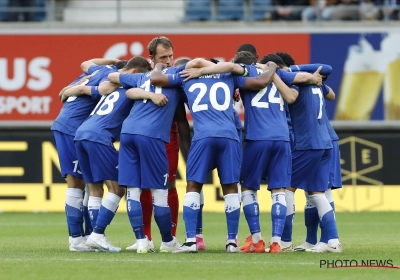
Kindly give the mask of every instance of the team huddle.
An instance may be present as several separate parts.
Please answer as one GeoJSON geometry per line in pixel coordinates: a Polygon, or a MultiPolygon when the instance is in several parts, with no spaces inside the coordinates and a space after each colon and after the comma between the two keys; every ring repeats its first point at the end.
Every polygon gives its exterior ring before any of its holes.
{"type": "Polygon", "coordinates": [[[107,238],[104,233],[116,213],[122,197],[126,195],[127,214],[137,242],[125,249],[144,253],[155,252],[151,234],[151,221],[153,213],[162,238],[160,252],[193,253],[206,249],[202,232],[202,211],[204,203],[202,188],[210,171],[217,168],[224,197],[227,229],[226,253],[274,253],[296,251],[325,252],[341,252],[336,223],[331,188],[341,188],[340,161],[337,136],[330,124],[325,111],[325,99],[335,99],[335,93],[323,82],[333,69],[326,64],[297,65],[289,54],[281,52],[264,56],[259,62],[255,47],[247,43],[240,46],[232,62],[220,62],[201,59],[180,59],[172,66],[173,50],[171,41],[165,37],[156,37],[148,45],[151,63],[140,55],[124,62],[114,59],[91,59],[80,64],[83,74],[59,92],[59,97],[65,103],[51,129],[60,160],[61,172],[67,183],[65,208],[69,233],[69,251],[91,251],[120,252],[121,248],[114,246],[107,238]],[[186,235],[186,241],[181,245],[175,237],[178,222],[179,202],[175,184],[180,146],[187,163],[187,185],[183,205],[183,217],[186,235]],[[263,179],[267,180],[272,200],[271,216],[272,222],[272,236],[267,246],[261,234],[257,192],[263,179]],[[295,212],[294,192],[298,188],[304,190],[307,202],[305,207],[306,241],[296,248],[292,244],[292,225],[295,212]],[[240,247],[237,238],[241,205],[251,233],[240,247]],[[240,118],[232,105],[241,98],[245,109],[244,138],[240,118]],[[185,110],[185,103],[192,114],[194,133],[192,140],[185,110]],[[317,241],[318,225],[321,229],[321,241],[317,241]],[[103,183],[109,189],[104,199],[103,183]],[[113,144],[120,140],[119,153],[113,144]],[[242,138],[246,143],[242,151],[242,138]]]}

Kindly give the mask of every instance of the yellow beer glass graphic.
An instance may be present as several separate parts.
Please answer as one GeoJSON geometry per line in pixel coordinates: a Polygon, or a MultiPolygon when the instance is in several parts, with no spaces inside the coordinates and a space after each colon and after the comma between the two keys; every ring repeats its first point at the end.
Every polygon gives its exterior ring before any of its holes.
{"type": "Polygon", "coordinates": [[[382,56],[384,57],[385,65],[387,65],[384,80],[384,90],[385,120],[400,120],[400,33],[392,33],[382,40],[381,46],[382,56]]]}
{"type": "Polygon", "coordinates": [[[369,120],[372,112],[376,104],[379,95],[383,80],[384,65],[379,62],[379,52],[374,50],[371,45],[366,39],[362,37],[359,42],[359,44],[350,46],[347,59],[344,68],[344,72],[340,89],[339,99],[336,112],[336,120],[369,120]]]}

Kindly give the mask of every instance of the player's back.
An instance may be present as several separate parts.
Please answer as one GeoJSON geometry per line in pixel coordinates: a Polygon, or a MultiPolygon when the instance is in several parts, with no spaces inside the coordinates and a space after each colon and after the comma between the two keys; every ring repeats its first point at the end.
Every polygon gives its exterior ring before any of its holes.
{"type": "MultiPolygon", "coordinates": [[[[85,95],[81,95],[76,97],[72,96],[67,99],[62,108],[51,129],[59,131],[74,136],[77,129],[82,123],[89,115],[97,104],[101,97],[99,94],[92,94],[91,96],[85,95]]],[[[98,86],[101,81],[106,77],[107,77],[109,73],[116,72],[117,68],[113,66],[104,66],[94,65],[89,68],[87,74],[91,76],[81,85],[94,86],[98,86]]]]}
{"type": "MultiPolygon", "coordinates": [[[[152,92],[158,94],[162,93],[167,97],[168,101],[166,105],[159,107],[149,100],[140,100],[136,101],[129,115],[123,123],[122,133],[133,134],[137,134],[160,139],[166,142],[170,142],[170,137],[171,127],[176,108],[179,102],[183,96],[183,92],[181,88],[166,88],[156,87],[150,84],[150,78],[151,72],[147,72],[149,73],[132,75],[135,80],[130,86],[133,86],[135,82],[137,87],[139,87],[149,92],[152,92]]],[[[168,68],[164,70],[167,75],[172,69],[168,68]]],[[[120,79],[122,83],[124,78],[121,74],[120,79]]]]}
{"type": "Polygon", "coordinates": [[[183,82],[184,89],[188,100],[189,107],[193,117],[194,133],[193,141],[207,137],[224,137],[233,139],[238,141],[237,130],[234,121],[234,115],[232,101],[235,83],[234,78],[231,74],[212,74],[210,75],[204,75],[198,78],[183,82]]]}
{"type": "Polygon", "coordinates": [[[126,93],[127,89],[119,88],[113,92],[102,97],[90,115],[82,124],[78,129],[76,133],[75,140],[87,140],[108,145],[118,140],[120,135],[123,122],[128,115],[134,103],[134,100],[127,98],[126,93]]]}
{"type": "MultiPolygon", "coordinates": [[[[272,82],[266,88],[259,90],[240,90],[241,96],[245,109],[245,140],[278,140],[289,141],[289,134],[285,110],[284,105],[284,101],[276,87],[272,82]]],[[[253,65],[245,65],[249,73],[249,77],[256,77],[263,73],[263,71],[253,65]]],[[[290,84],[292,81],[284,81],[290,84]]]]}
{"type": "Polygon", "coordinates": [[[332,148],[332,144],[323,114],[324,114],[324,99],[321,87],[313,85],[307,85],[303,84],[299,86],[299,95],[294,103],[290,104],[289,108],[293,129],[295,140],[295,149],[298,150],[323,149],[328,149],[332,148]]]}

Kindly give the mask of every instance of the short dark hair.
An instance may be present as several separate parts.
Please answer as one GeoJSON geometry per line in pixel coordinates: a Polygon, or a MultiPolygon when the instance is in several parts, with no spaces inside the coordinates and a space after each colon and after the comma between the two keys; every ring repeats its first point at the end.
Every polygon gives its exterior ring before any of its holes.
{"type": "Polygon", "coordinates": [[[238,48],[236,53],[238,53],[242,51],[246,51],[252,53],[256,58],[258,57],[256,49],[254,45],[247,43],[240,45],[239,48],[238,48]]]}
{"type": "Polygon", "coordinates": [[[174,63],[175,68],[176,67],[183,65],[188,62],[190,61],[190,59],[182,58],[178,60],[174,63]]]}
{"type": "Polygon", "coordinates": [[[250,65],[257,62],[257,59],[253,53],[246,51],[239,51],[235,56],[233,60],[234,63],[241,63],[245,64],[250,65]]]}
{"type": "Polygon", "coordinates": [[[279,56],[283,61],[287,67],[292,66],[290,65],[295,65],[295,61],[289,53],[285,52],[276,52],[275,54],[279,56]]]}
{"type": "Polygon", "coordinates": [[[120,60],[114,65],[118,68],[116,69],[121,69],[125,67],[128,62],[128,60],[120,60]]]}
{"type": "Polygon", "coordinates": [[[275,63],[281,68],[285,66],[287,66],[286,65],[282,59],[282,58],[275,54],[267,54],[269,55],[265,55],[260,61],[261,64],[265,64],[270,61],[274,62],[275,63]]]}
{"type": "Polygon", "coordinates": [[[137,69],[138,72],[144,73],[152,70],[151,65],[148,60],[141,56],[136,56],[129,60],[123,69],[128,70],[135,69],[133,68],[137,69]]]}
{"type": "Polygon", "coordinates": [[[153,38],[148,45],[148,49],[149,53],[151,56],[155,56],[157,53],[157,46],[161,44],[165,49],[173,48],[172,43],[167,37],[163,36],[159,36],[154,38],[153,38]]]}

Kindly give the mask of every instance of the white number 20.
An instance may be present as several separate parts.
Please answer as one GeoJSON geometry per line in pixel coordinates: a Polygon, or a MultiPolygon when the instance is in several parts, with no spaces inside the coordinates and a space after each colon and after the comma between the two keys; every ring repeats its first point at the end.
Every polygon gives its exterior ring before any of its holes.
{"type": "MultiPolygon", "coordinates": [[[[230,105],[231,101],[231,92],[227,84],[222,82],[217,82],[211,86],[209,93],[210,102],[213,108],[219,111],[224,111],[228,109],[230,105]],[[217,91],[220,87],[224,92],[224,102],[222,105],[217,102],[217,91]]],[[[193,113],[205,110],[208,110],[208,104],[199,104],[207,92],[207,85],[203,83],[195,83],[189,88],[188,92],[193,92],[197,89],[201,89],[194,101],[192,108],[193,113]]]]}

